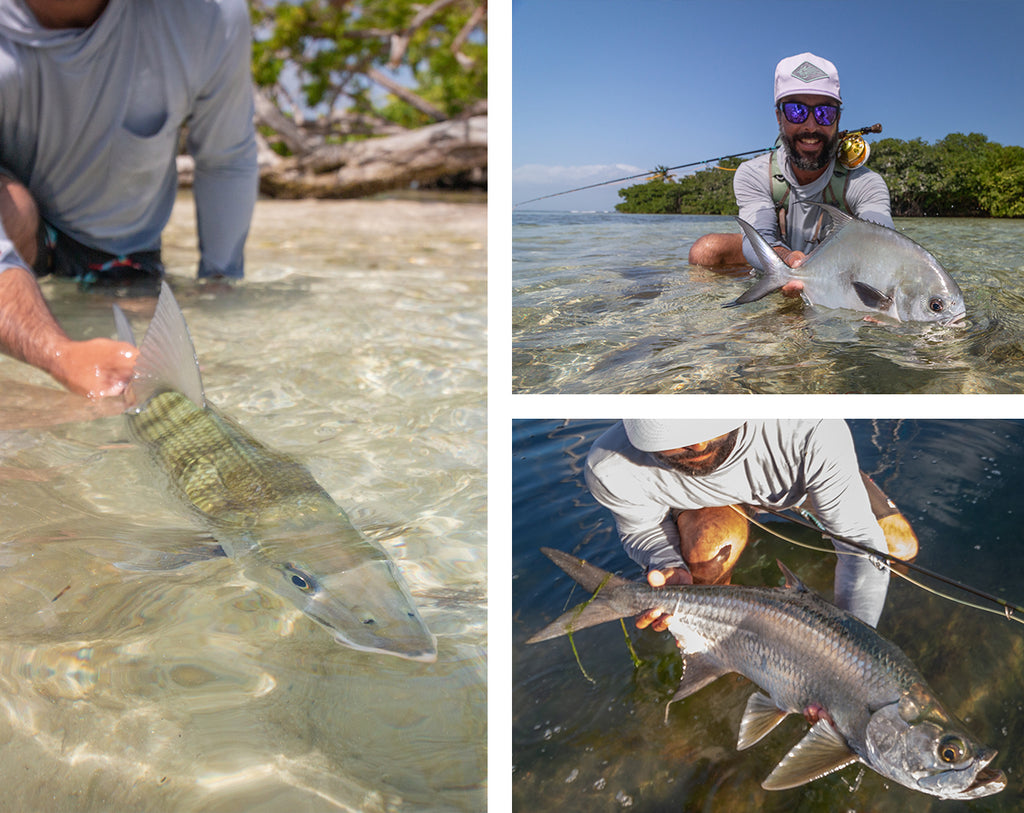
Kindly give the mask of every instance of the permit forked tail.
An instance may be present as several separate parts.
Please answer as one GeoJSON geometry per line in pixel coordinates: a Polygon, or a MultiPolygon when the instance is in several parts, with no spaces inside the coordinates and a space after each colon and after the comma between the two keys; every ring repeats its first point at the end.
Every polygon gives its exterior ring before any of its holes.
{"type": "Polygon", "coordinates": [[[750,242],[761,265],[762,275],[751,287],[732,302],[728,303],[722,307],[733,307],[758,300],[779,289],[792,278],[792,271],[773,250],[767,242],[753,226],[739,218],[736,218],[742,230],[750,242]]]}
{"type": "Polygon", "coordinates": [[[564,635],[605,622],[619,619],[631,614],[630,610],[623,611],[601,596],[602,592],[629,583],[628,581],[567,553],[549,548],[541,548],[542,552],[583,587],[594,595],[585,602],[563,614],[556,620],[527,640],[528,644],[535,643],[564,635]]]}
{"type": "MultiPolygon", "coordinates": [[[[163,281],[154,315],[141,346],[131,385],[134,402],[139,406],[159,391],[174,390],[182,393],[200,407],[204,407],[206,403],[196,355],[186,322],[169,286],[163,281]]],[[[135,345],[135,337],[126,316],[118,306],[114,305],[114,318],[120,340],[135,345]]]]}

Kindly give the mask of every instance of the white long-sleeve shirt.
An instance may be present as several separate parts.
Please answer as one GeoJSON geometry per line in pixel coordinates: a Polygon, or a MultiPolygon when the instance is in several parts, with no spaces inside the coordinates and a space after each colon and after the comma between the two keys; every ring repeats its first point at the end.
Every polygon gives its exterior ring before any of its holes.
{"type": "MultiPolygon", "coordinates": [[[[188,121],[188,149],[195,159],[194,192],[201,259],[199,275],[243,275],[243,249],[256,197],[258,180],[250,62],[251,40],[248,5],[242,0],[110,0],[99,19],[89,28],[52,30],[41,27],[21,0],[0,0],[0,166],[28,187],[46,220],[78,242],[117,255],[160,248],[160,234],[169,219],[177,190],[175,159],[181,124],[188,121]]],[[[10,242],[0,226],[0,256],[10,265],[10,242]]]]}
{"type": "MultiPolygon", "coordinates": [[[[886,539],[871,510],[848,427],[840,420],[751,420],[741,426],[735,447],[724,463],[709,475],[688,475],[631,446],[620,421],[596,440],[587,458],[585,476],[592,495],[613,514],[623,546],[629,556],[641,566],[656,569],[684,566],[673,511],[739,504],[785,509],[808,501],[826,531],[853,540],[880,551],[887,550],[886,539]]],[[[890,577],[860,556],[838,555],[835,579],[835,603],[874,626],[881,614],[890,577]]],[[[837,542],[837,549],[851,550],[837,542]]]]}

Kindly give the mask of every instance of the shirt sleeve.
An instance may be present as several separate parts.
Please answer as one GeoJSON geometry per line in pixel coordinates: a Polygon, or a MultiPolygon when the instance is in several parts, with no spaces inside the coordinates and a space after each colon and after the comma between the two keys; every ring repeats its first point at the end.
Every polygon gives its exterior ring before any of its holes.
{"type": "Polygon", "coordinates": [[[632,473],[626,470],[632,466],[627,464],[617,468],[612,460],[606,460],[599,473],[589,457],[585,469],[585,478],[591,493],[598,502],[611,511],[624,549],[628,556],[646,570],[670,567],[686,567],[680,552],[678,528],[669,508],[655,500],[646,498],[632,473]],[[616,482],[606,482],[609,477],[616,482]],[[617,472],[624,476],[616,477],[617,472]]]}
{"type": "MultiPolygon", "coordinates": [[[[851,435],[845,421],[822,421],[809,438],[805,458],[805,473],[808,496],[825,532],[848,538],[882,552],[888,550],[884,535],[871,510],[868,496],[861,479],[851,435]]],[[[883,609],[889,581],[888,569],[880,570],[862,555],[855,555],[851,546],[834,541],[838,556],[835,574],[835,603],[873,626],[877,624],[883,609]]]]}
{"type": "Polygon", "coordinates": [[[223,14],[204,51],[211,59],[205,83],[195,101],[189,123],[188,150],[195,160],[194,192],[200,253],[199,277],[220,275],[239,279],[244,273],[244,247],[257,195],[258,180],[250,54],[251,37],[247,6],[240,0],[221,3],[223,14]]]}
{"type": "Polygon", "coordinates": [[[853,214],[859,218],[890,228],[895,228],[891,213],[891,203],[889,191],[882,176],[872,170],[851,173],[846,197],[853,214]]]}
{"type": "MultiPolygon", "coordinates": [[[[739,210],[739,217],[754,227],[772,247],[783,245],[768,175],[770,169],[761,161],[756,159],[742,163],[734,175],[734,192],[739,210]]],[[[760,263],[749,240],[744,235],[742,243],[744,256],[748,264],[756,268],[760,267],[760,263]]]]}

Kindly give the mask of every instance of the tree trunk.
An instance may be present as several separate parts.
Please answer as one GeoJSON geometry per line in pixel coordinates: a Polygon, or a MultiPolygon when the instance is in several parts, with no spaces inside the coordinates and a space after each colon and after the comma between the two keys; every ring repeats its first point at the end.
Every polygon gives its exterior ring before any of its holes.
{"type": "Polygon", "coordinates": [[[321,144],[302,155],[287,158],[265,157],[266,165],[261,168],[260,189],[265,194],[281,198],[346,198],[361,197],[418,184],[427,184],[448,176],[473,170],[485,170],[487,165],[487,115],[478,115],[463,119],[446,121],[394,135],[340,144],[321,144]]]}

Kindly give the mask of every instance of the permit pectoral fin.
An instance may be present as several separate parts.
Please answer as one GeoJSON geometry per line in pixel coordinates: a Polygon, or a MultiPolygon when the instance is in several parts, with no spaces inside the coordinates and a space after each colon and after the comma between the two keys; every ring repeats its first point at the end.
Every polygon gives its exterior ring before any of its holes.
{"type": "Polygon", "coordinates": [[[827,720],[822,719],[815,723],[808,733],[782,760],[761,785],[765,790],[782,790],[796,787],[819,778],[842,768],[854,762],[858,759],[842,737],[827,720]]]}
{"type": "Polygon", "coordinates": [[[757,743],[777,726],[790,713],[781,709],[766,695],[760,692],[754,692],[748,700],[740,725],[737,746],[737,750],[743,750],[757,743]]]}
{"type": "Polygon", "coordinates": [[[882,311],[886,311],[890,309],[894,302],[892,296],[885,294],[869,284],[854,280],[852,284],[854,289],[861,300],[866,306],[882,311]]]}
{"type": "MultiPolygon", "coordinates": [[[[162,282],[155,312],[139,351],[132,382],[132,387],[135,401],[140,404],[161,390],[174,390],[183,394],[200,407],[204,407],[206,403],[195,350],[183,315],[167,283],[162,282]]],[[[128,336],[132,333],[123,313],[118,318],[117,308],[114,312],[119,334],[126,328],[128,336]]]]}

